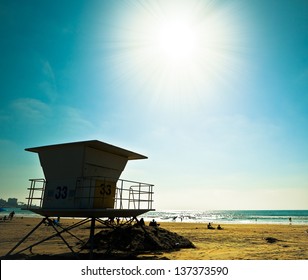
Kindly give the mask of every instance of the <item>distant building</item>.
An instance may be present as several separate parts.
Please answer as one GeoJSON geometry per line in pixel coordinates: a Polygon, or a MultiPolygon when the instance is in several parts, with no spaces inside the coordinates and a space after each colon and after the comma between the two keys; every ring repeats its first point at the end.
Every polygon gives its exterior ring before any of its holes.
{"type": "Polygon", "coordinates": [[[0,207],[5,207],[7,205],[7,201],[3,199],[0,199],[0,207]]]}
{"type": "Polygon", "coordinates": [[[17,204],[18,199],[16,198],[8,198],[8,206],[11,207],[18,207],[18,202],[17,204]]]}
{"type": "Polygon", "coordinates": [[[10,208],[10,207],[12,208],[19,207],[18,203],[18,199],[16,198],[9,198],[8,201],[4,200],[5,199],[0,199],[0,207],[10,208]]]}

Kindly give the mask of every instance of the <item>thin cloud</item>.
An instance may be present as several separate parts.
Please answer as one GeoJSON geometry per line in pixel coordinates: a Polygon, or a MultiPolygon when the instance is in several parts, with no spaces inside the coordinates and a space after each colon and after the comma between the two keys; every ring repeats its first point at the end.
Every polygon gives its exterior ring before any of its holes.
{"type": "Polygon", "coordinates": [[[42,60],[41,63],[41,69],[43,76],[43,80],[39,83],[38,87],[49,100],[53,102],[57,99],[58,93],[56,83],[56,78],[52,67],[48,60],[42,60]]]}
{"type": "Polygon", "coordinates": [[[76,131],[74,130],[80,131],[80,129],[84,130],[85,129],[94,129],[94,125],[83,116],[81,111],[73,107],[66,106],[61,108],[61,109],[63,113],[63,120],[66,127],[71,131],[76,131]]]}
{"type": "Polygon", "coordinates": [[[14,100],[11,106],[14,112],[14,115],[21,118],[33,121],[41,121],[43,120],[50,115],[51,111],[50,107],[45,103],[37,99],[29,98],[20,98],[15,100],[14,100]]]}

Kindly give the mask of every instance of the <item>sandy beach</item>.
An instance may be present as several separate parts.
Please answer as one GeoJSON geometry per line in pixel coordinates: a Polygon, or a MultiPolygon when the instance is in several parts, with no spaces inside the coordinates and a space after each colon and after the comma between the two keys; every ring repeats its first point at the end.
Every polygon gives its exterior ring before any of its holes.
{"type": "MultiPolygon", "coordinates": [[[[193,242],[196,248],[190,249],[183,249],[171,252],[156,252],[140,255],[139,258],[167,259],[176,260],[304,260],[308,259],[308,225],[295,225],[245,224],[222,224],[223,230],[211,230],[207,229],[207,225],[202,223],[190,223],[174,222],[172,223],[163,223],[159,226],[181,235],[193,242]]],[[[17,217],[10,221],[0,221],[0,233],[1,239],[0,254],[1,259],[28,233],[40,222],[40,219],[34,218],[25,218],[17,217]]],[[[61,254],[68,253],[69,249],[57,235],[56,237],[41,244],[25,251],[23,253],[29,256],[34,256],[38,254],[51,256],[61,254]]],[[[46,226],[42,225],[25,243],[16,250],[16,252],[54,233],[54,229],[50,226],[46,226]]],[[[89,236],[89,223],[70,231],[81,239],[86,240],[89,236]]],[[[69,226],[80,221],[76,219],[61,219],[62,226],[69,226]]],[[[71,236],[66,234],[66,238],[74,250],[78,245],[76,239],[71,236]]],[[[100,229],[100,224],[94,233],[97,233],[100,229]]]]}

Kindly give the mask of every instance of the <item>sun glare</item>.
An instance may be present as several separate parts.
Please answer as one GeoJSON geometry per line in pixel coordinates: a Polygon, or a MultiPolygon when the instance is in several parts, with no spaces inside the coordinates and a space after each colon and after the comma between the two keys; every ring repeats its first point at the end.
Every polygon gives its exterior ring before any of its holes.
{"type": "Polygon", "coordinates": [[[170,60],[174,62],[178,62],[180,63],[186,60],[192,59],[197,47],[197,33],[194,29],[192,25],[187,22],[183,20],[171,20],[163,23],[158,27],[155,37],[157,46],[160,53],[166,60],[170,60]]]}
{"type": "Polygon", "coordinates": [[[211,1],[188,0],[176,1],[151,1],[132,6],[129,13],[123,11],[123,18],[118,32],[115,39],[116,50],[112,66],[122,81],[126,80],[134,92],[141,90],[150,94],[153,99],[166,103],[182,100],[185,105],[189,102],[197,102],[199,96],[209,96],[224,84],[230,85],[241,68],[239,64],[239,42],[241,42],[239,27],[242,27],[234,17],[236,8],[230,5],[215,4],[211,1]]]}

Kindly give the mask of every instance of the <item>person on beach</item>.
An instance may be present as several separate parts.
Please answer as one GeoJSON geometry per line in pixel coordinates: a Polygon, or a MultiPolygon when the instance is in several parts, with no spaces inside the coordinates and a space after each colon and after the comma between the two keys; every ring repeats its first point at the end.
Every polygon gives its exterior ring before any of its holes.
{"type": "Polygon", "coordinates": [[[157,224],[157,222],[153,219],[149,224],[149,226],[153,226],[156,227],[160,225],[161,224],[157,224]]]}
{"type": "Polygon", "coordinates": [[[12,220],[15,214],[15,212],[13,211],[11,212],[10,213],[8,217],[9,220],[12,220]]]}
{"type": "Polygon", "coordinates": [[[289,217],[289,222],[290,226],[292,223],[292,219],[293,218],[289,217]]]}
{"type": "Polygon", "coordinates": [[[52,221],[54,225],[59,226],[60,226],[60,223],[58,219],[53,219],[52,221]]]}
{"type": "Polygon", "coordinates": [[[209,229],[215,229],[211,224],[210,222],[207,227],[209,229]]]}
{"type": "Polygon", "coordinates": [[[222,230],[223,229],[219,224],[217,228],[218,230],[222,230]]]}
{"type": "Polygon", "coordinates": [[[144,219],[142,218],[138,221],[138,225],[143,226],[145,225],[144,219]]]}

